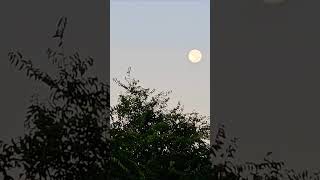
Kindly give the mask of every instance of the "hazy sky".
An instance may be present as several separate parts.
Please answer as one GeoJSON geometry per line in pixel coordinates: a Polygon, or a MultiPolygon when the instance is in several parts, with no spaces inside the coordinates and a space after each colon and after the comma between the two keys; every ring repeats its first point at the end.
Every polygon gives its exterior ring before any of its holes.
{"type": "MultiPolygon", "coordinates": [[[[139,79],[144,86],[150,88],[155,88],[159,90],[172,90],[173,103],[180,101],[184,105],[186,112],[190,112],[194,110],[204,115],[209,115],[210,109],[210,24],[210,0],[143,0],[111,0],[111,7],[110,34],[111,38],[110,51],[111,55],[110,68],[110,77],[122,80],[127,71],[128,67],[132,67],[132,76],[139,79]],[[195,48],[200,50],[203,56],[202,61],[196,64],[189,62],[187,58],[188,51],[195,48]]],[[[111,104],[115,103],[120,90],[114,83],[111,83],[111,104]]]]}

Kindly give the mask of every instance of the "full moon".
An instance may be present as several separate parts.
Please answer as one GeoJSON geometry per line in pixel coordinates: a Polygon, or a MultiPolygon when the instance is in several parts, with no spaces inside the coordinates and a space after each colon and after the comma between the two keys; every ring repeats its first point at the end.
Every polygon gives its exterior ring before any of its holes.
{"type": "Polygon", "coordinates": [[[200,62],[202,58],[202,54],[199,50],[195,49],[191,50],[188,54],[188,58],[192,63],[196,63],[200,62]]]}

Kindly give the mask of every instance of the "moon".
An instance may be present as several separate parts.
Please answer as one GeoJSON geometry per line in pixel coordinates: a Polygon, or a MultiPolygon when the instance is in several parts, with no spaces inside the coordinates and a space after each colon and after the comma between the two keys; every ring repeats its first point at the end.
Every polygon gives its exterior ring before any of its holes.
{"type": "Polygon", "coordinates": [[[194,49],[190,51],[189,50],[188,57],[189,61],[193,63],[197,63],[201,61],[202,57],[202,55],[201,51],[197,50],[198,49],[194,49]]]}

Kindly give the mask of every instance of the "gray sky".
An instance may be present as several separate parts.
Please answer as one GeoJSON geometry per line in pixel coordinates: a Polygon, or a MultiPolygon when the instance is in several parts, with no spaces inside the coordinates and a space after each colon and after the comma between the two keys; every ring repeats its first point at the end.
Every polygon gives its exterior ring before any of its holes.
{"type": "MultiPolygon", "coordinates": [[[[110,73],[110,77],[122,80],[127,71],[128,67],[132,67],[132,76],[139,79],[144,86],[150,88],[155,88],[158,90],[172,90],[173,105],[179,101],[184,105],[186,113],[194,110],[204,115],[209,115],[210,109],[210,42],[210,11],[209,0],[177,0],[173,1],[159,0],[111,0],[111,22],[110,27],[111,32],[110,36],[111,40],[110,44],[111,50],[110,73]],[[188,61],[187,56],[188,51],[195,48],[202,52],[203,57],[201,62],[194,64],[188,61]]],[[[114,83],[111,83],[111,104],[115,103],[120,90],[114,83]]]]}

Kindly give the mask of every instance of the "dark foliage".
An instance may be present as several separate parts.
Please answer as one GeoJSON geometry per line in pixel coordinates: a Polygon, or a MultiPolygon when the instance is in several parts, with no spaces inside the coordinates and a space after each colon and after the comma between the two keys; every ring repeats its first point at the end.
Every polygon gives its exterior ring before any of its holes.
{"type": "Polygon", "coordinates": [[[113,108],[109,108],[109,86],[94,76],[90,75],[89,70],[93,65],[93,59],[89,57],[83,58],[78,52],[68,55],[64,52],[63,39],[68,19],[64,17],[59,20],[57,29],[53,37],[58,40],[57,49],[47,49],[47,62],[56,68],[56,72],[52,74],[47,73],[34,65],[31,60],[25,58],[20,51],[12,51],[8,54],[10,63],[20,71],[25,73],[27,77],[36,81],[48,88],[47,100],[41,100],[37,96],[31,101],[25,120],[25,135],[14,139],[9,143],[0,142],[0,173],[4,180],[13,180],[10,173],[14,170],[21,172],[20,178],[28,180],[69,180],[144,179],[149,180],[168,179],[205,180],[209,179],[220,180],[276,180],[285,179],[290,180],[319,179],[319,174],[306,171],[300,173],[285,168],[284,163],[272,160],[271,153],[267,153],[262,162],[249,162],[241,163],[236,161],[237,139],[228,139],[223,125],[219,126],[214,140],[211,146],[204,141],[208,138],[209,129],[208,118],[195,113],[184,113],[180,104],[173,108],[168,108],[169,96],[170,92],[156,92],[156,90],[142,87],[137,80],[130,76],[130,69],[125,79],[126,83],[116,80],[115,81],[125,92],[118,97],[118,103],[113,108]]]}
{"type": "MultiPolygon", "coordinates": [[[[93,179],[106,179],[108,173],[110,162],[110,143],[108,138],[109,120],[109,88],[107,84],[100,82],[96,76],[91,76],[87,73],[88,69],[93,65],[93,58],[82,58],[78,52],[71,55],[66,55],[63,50],[63,34],[66,23],[66,18],[62,18],[59,22],[56,34],[53,38],[59,38],[58,48],[54,50],[50,48],[46,51],[49,63],[50,62],[57,67],[57,72],[53,75],[46,73],[39,68],[35,67],[31,60],[27,60],[19,51],[13,51],[9,53],[10,62],[21,71],[26,73],[27,77],[46,85],[49,90],[48,100],[39,102],[38,98],[33,99],[29,107],[25,122],[27,132],[24,136],[12,141],[12,147],[17,158],[16,162],[22,167],[23,171],[22,175],[26,179],[82,179],[86,180],[93,179]]],[[[7,152],[3,157],[8,157],[7,152]]],[[[5,167],[11,167],[8,163],[5,167]]],[[[10,162],[7,159],[3,162],[10,162]]]]}
{"type": "Polygon", "coordinates": [[[174,109],[169,109],[167,103],[169,101],[168,92],[162,92],[156,93],[155,89],[149,89],[141,87],[138,81],[130,77],[128,72],[125,84],[117,80],[116,81],[126,92],[119,96],[118,104],[112,108],[112,127],[111,131],[112,143],[112,156],[120,160],[125,166],[123,172],[119,172],[116,166],[112,168],[113,175],[122,179],[208,179],[211,167],[209,145],[204,141],[208,136],[209,129],[208,124],[204,122],[205,118],[196,113],[184,114],[179,103],[174,109]]]}

